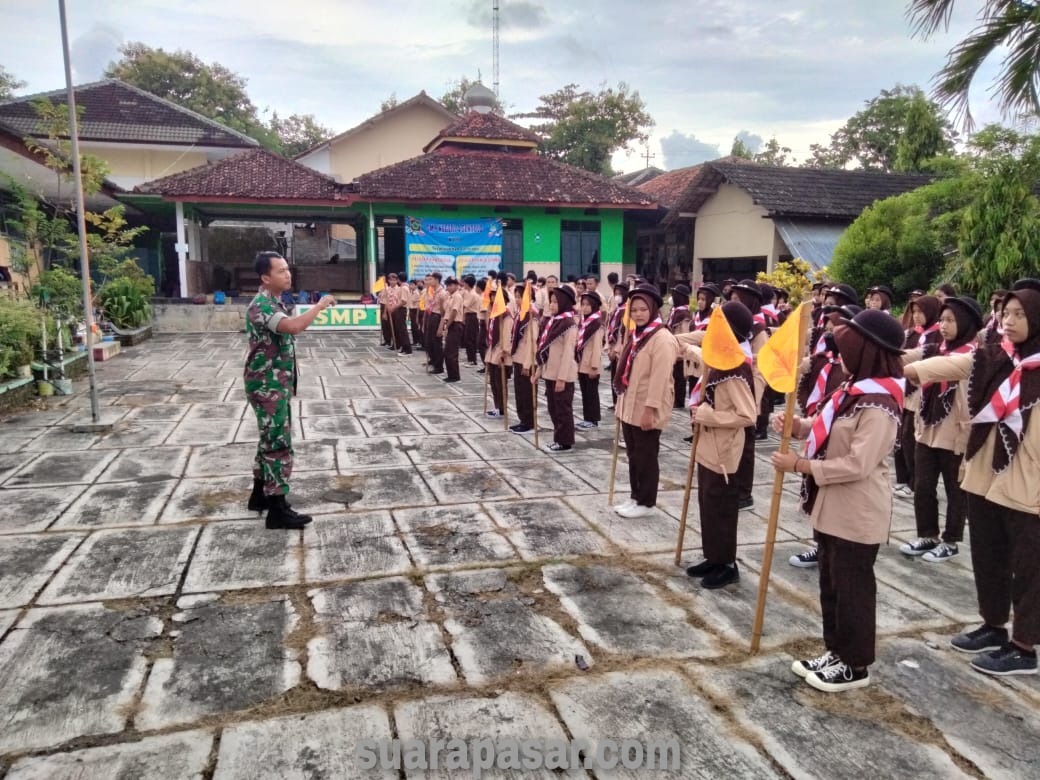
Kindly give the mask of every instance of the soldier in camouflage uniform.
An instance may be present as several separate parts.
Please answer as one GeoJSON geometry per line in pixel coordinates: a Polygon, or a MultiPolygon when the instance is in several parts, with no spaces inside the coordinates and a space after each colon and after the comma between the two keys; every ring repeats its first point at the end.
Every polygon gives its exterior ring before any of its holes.
{"type": "Polygon", "coordinates": [[[296,388],[296,365],[294,337],[308,327],[321,311],[336,303],[330,295],[304,313],[293,317],[281,300],[281,293],[291,289],[292,280],[287,261],[276,252],[260,252],[254,265],[261,280],[259,291],[248,307],[246,321],[249,347],[244,374],[245,392],[257,418],[260,436],[254,467],[254,483],[248,506],[251,511],[268,510],[266,528],[301,528],[312,520],[292,510],[286,500],[292,468],[291,415],[291,398],[296,388]]]}

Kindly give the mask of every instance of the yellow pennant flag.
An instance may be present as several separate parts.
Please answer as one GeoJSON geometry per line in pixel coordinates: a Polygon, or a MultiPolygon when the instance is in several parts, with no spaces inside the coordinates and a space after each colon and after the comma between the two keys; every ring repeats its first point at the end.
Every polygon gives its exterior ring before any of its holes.
{"type": "Polygon", "coordinates": [[[385,287],[385,276],[380,276],[373,285],[372,290],[374,293],[378,293],[382,291],[385,287]]]}
{"type": "Polygon", "coordinates": [[[622,323],[625,331],[627,332],[633,330],[635,326],[634,322],[629,313],[629,300],[626,300],[622,318],[622,323]]]}
{"type": "Polygon", "coordinates": [[[498,317],[505,313],[507,309],[502,286],[499,286],[496,291],[493,305],[488,316],[493,319],[498,317]]]}
{"type": "Polygon", "coordinates": [[[744,363],[747,358],[723,313],[721,307],[715,307],[712,312],[701,347],[703,362],[710,367],[722,371],[732,370],[744,363]]]}
{"type": "Polygon", "coordinates": [[[493,292],[490,279],[488,281],[482,295],[481,307],[484,311],[490,308],[491,298],[492,292],[493,292]]]}
{"type": "Polygon", "coordinates": [[[519,313],[521,320],[526,317],[531,307],[531,299],[532,295],[531,290],[531,282],[529,279],[525,281],[525,286],[520,306],[519,313]]]}
{"type": "Polygon", "coordinates": [[[419,311],[425,311],[426,305],[426,295],[422,294],[419,299],[418,306],[419,311]]]}
{"type": "Polygon", "coordinates": [[[804,309],[809,303],[802,303],[797,311],[791,312],[781,327],[775,331],[760,351],[757,358],[757,365],[768,385],[776,391],[782,393],[791,393],[796,389],[801,353],[800,323],[804,309]]]}

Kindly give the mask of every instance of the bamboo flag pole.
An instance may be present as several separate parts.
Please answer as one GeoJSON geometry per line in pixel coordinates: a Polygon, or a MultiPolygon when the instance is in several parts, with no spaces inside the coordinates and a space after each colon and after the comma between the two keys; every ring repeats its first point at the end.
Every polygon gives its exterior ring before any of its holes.
{"type": "Polygon", "coordinates": [[[537,333],[531,329],[535,322],[533,311],[529,313],[528,332],[526,336],[529,340],[531,346],[530,355],[530,372],[533,415],[532,419],[534,431],[534,443],[537,450],[539,447],[539,435],[538,412],[539,393],[537,367],[536,351],[537,333]]]}
{"type": "MultiPolygon", "coordinates": [[[[615,481],[621,431],[621,407],[623,399],[620,394],[615,401],[615,428],[612,458],[608,487],[608,505],[613,505],[615,481]]],[[[625,303],[626,308],[622,320],[623,326],[622,345],[629,336],[629,325],[634,329],[634,322],[629,321],[628,308],[628,302],[625,303]]],[[[625,352],[622,348],[619,358],[620,363],[620,355],[625,352]]]]}
{"type": "Polygon", "coordinates": [[[503,362],[501,365],[501,377],[502,387],[501,408],[503,419],[504,430],[509,431],[508,416],[508,393],[506,371],[506,366],[504,360],[504,352],[503,354],[503,362]]]}
{"type": "Polygon", "coordinates": [[[490,373],[493,369],[489,363],[485,360],[484,365],[484,395],[483,412],[486,416],[488,408],[488,386],[489,388],[488,380],[490,373]]]}
{"type": "MultiPolygon", "coordinates": [[[[764,620],[764,615],[776,536],[779,511],[785,473],[778,469],[775,473],[763,560],[759,581],[758,594],[750,647],[750,652],[753,656],[759,652],[764,620]]],[[[795,387],[791,388],[786,397],[784,424],[779,452],[786,453],[789,449],[794,417],[798,370],[808,333],[811,308],[807,303],[803,303],[799,310],[797,337],[797,350],[795,357],[793,374],[795,387]]]]}
{"type": "MultiPolygon", "coordinates": [[[[692,487],[694,473],[696,453],[701,429],[701,425],[694,425],[682,507],[679,532],[675,552],[674,564],[680,566],[692,487]]],[[[704,382],[698,400],[698,405],[704,401],[704,382]]],[[[707,371],[707,366],[702,365],[702,373],[707,371]]]]}

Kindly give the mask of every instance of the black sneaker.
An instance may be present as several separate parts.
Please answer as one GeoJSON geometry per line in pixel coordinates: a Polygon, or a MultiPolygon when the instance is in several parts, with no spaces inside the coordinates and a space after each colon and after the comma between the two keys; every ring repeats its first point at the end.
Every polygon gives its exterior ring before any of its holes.
{"type": "Polygon", "coordinates": [[[512,433],[521,435],[531,433],[534,428],[526,426],[522,424],[515,424],[509,428],[512,433]]]}
{"type": "Polygon", "coordinates": [[[703,578],[701,584],[706,589],[718,589],[740,581],[739,572],[736,562],[732,564],[720,564],[703,578]]]}
{"type": "Polygon", "coordinates": [[[1026,651],[1013,643],[1009,642],[998,649],[978,656],[971,661],[970,665],[973,669],[986,674],[998,676],[1023,675],[1032,675],[1038,672],[1036,652],[1026,651]]]}
{"type": "Polygon", "coordinates": [[[692,434],[689,436],[683,437],[682,441],[686,443],[692,443],[693,438],[692,434]]]}
{"type": "Polygon", "coordinates": [[[840,658],[835,654],[829,650],[817,658],[804,660],[797,660],[792,663],[792,672],[797,676],[804,679],[811,675],[822,671],[836,664],[841,663],[840,658]]]}
{"type": "Polygon", "coordinates": [[[818,690],[829,692],[840,692],[846,690],[865,687],[869,684],[869,674],[866,668],[856,669],[839,660],[838,663],[804,677],[807,683],[818,690]]]}
{"type": "Polygon", "coordinates": [[[916,557],[920,556],[927,552],[934,550],[941,544],[941,540],[937,538],[921,537],[900,545],[899,551],[905,555],[916,557]]]}
{"type": "Polygon", "coordinates": [[[818,547],[812,547],[800,553],[789,557],[789,564],[799,568],[810,568],[818,566],[818,547]]]}
{"type": "Polygon", "coordinates": [[[691,577],[696,578],[701,578],[706,576],[712,572],[716,567],[717,565],[709,562],[706,560],[698,564],[686,568],[686,574],[691,577]]]}
{"type": "Polygon", "coordinates": [[[972,631],[963,633],[953,638],[950,642],[952,649],[966,653],[976,654],[1001,649],[1008,641],[1008,631],[1002,627],[998,628],[986,624],[972,631]]]}
{"type": "Polygon", "coordinates": [[[738,501],[738,511],[743,511],[752,510],[754,507],[754,500],[752,496],[747,498],[743,498],[738,501]]]}

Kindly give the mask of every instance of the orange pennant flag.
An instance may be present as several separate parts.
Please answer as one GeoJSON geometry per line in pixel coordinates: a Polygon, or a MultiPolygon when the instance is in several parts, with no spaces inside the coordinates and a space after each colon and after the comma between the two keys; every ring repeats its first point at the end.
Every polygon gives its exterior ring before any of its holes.
{"type": "Polygon", "coordinates": [[[505,313],[507,310],[502,286],[499,286],[496,291],[493,305],[488,316],[493,319],[498,317],[505,313]]]}
{"type": "Polygon", "coordinates": [[[378,293],[382,291],[385,287],[385,278],[382,276],[380,276],[373,285],[372,290],[374,293],[378,293]]]}
{"type": "Polygon", "coordinates": [[[622,318],[622,323],[625,331],[631,331],[635,328],[634,322],[629,313],[629,301],[626,300],[622,318]]]}
{"type": "Polygon", "coordinates": [[[526,317],[531,307],[532,298],[531,287],[531,282],[528,278],[525,283],[525,286],[520,306],[519,313],[521,320],[526,317]]]}
{"type": "Polygon", "coordinates": [[[779,393],[791,393],[796,389],[799,365],[801,361],[801,350],[799,325],[803,312],[803,308],[809,303],[802,303],[797,311],[791,312],[781,327],[775,331],[760,351],[757,358],[758,367],[769,386],[779,393]]]}
{"type": "Polygon", "coordinates": [[[490,308],[492,289],[490,279],[487,284],[482,295],[481,309],[486,310],[490,308]]]}
{"type": "Polygon", "coordinates": [[[710,367],[722,371],[735,369],[745,362],[747,358],[723,313],[721,307],[715,307],[712,312],[706,332],[701,346],[703,362],[710,367]]]}

